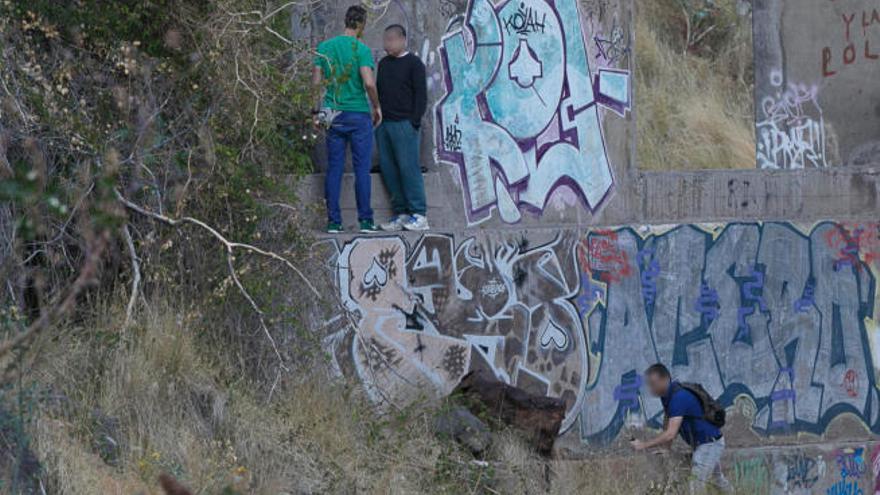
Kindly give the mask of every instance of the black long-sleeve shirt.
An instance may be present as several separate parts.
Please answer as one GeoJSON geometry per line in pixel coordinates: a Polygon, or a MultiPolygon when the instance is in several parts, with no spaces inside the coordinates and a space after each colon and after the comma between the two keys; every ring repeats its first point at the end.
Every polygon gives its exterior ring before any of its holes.
{"type": "Polygon", "coordinates": [[[411,121],[415,127],[419,127],[427,105],[427,92],[426,69],[421,60],[415,55],[409,53],[401,57],[387,56],[379,62],[377,82],[380,104],[384,119],[391,121],[411,121]]]}

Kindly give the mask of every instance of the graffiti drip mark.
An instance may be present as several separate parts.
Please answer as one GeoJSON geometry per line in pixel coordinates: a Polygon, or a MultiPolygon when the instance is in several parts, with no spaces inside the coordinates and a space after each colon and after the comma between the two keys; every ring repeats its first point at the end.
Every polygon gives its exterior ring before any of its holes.
{"type": "Polygon", "coordinates": [[[420,335],[416,336],[417,341],[417,345],[413,352],[417,353],[419,356],[420,360],[423,360],[423,354],[426,349],[426,347],[423,343],[420,335]]]}

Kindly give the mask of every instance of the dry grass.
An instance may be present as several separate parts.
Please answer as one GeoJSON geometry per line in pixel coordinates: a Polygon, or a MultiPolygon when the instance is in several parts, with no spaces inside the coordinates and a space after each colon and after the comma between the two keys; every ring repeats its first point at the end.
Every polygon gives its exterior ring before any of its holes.
{"type": "Polygon", "coordinates": [[[367,494],[558,493],[650,493],[651,480],[663,478],[636,457],[582,461],[544,461],[512,432],[499,433],[483,465],[455,444],[432,435],[430,425],[438,409],[431,406],[383,414],[365,402],[358,389],[330,379],[319,369],[279,387],[270,403],[246,377],[231,377],[223,350],[212,348],[201,339],[199,326],[169,305],[153,303],[130,330],[119,334],[124,317],[121,304],[102,308],[87,329],[68,329],[58,338],[40,343],[44,350],[29,379],[58,399],[42,403],[31,432],[34,448],[44,467],[44,483],[52,494],[158,494],[157,476],[169,472],[199,494],[363,493],[367,494]],[[120,447],[107,449],[107,438],[120,447]]]}
{"type": "Polygon", "coordinates": [[[47,482],[54,493],[77,494],[105,493],[110,494],[155,493],[157,476],[163,472],[171,473],[199,494],[240,493],[458,493],[463,486],[478,492],[488,483],[487,470],[471,463],[470,455],[430,434],[431,409],[381,414],[365,402],[358,389],[332,380],[319,369],[279,386],[270,403],[246,377],[231,377],[221,350],[209,348],[199,337],[199,329],[182,314],[167,305],[153,304],[132,329],[121,334],[123,310],[106,308],[89,329],[72,330],[53,342],[43,342],[44,351],[32,378],[64,399],[43,406],[32,433],[38,456],[45,463],[47,482]],[[99,443],[109,435],[120,448],[103,454],[99,443]]]}
{"type": "Polygon", "coordinates": [[[511,431],[498,432],[484,460],[478,461],[452,441],[435,437],[431,425],[443,404],[425,405],[385,414],[366,402],[358,387],[328,377],[324,370],[313,368],[278,386],[270,402],[247,377],[235,375],[226,349],[211,345],[197,321],[167,304],[151,303],[129,330],[123,331],[124,303],[98,308],[93,321],[39,342],[43,353],[24,378],[30,389],[45,391],[29,428],[30,441],[43,467],[42,482],[49,494],[159,494],[158,476],[169,472],[197,494],[577,494],[677,494],[686,487],[687,465],[680,453],[674,455],[632,454],[623,440],[611,453],[594,452],[588,460],[543,459],[511,431]]]}
{"type": "MultiPolygon", "coordinates": [[[[748,18],[738,20],[725,36],[714,41],[698,54],[692,51],[686,53],[678,31],[681,21],[675,17],[677,3],[669,0],[638,1],[635,42],[636,61],[635,78],[635,100],[638,134],[638,163],[643,170],[677,170],[755,168],[754,108],[752,86],[752,53],[751,26],[748,18]]],[[[734,11],[735,0],[716,1],[731,23],[738,19],[734,11]]]]}

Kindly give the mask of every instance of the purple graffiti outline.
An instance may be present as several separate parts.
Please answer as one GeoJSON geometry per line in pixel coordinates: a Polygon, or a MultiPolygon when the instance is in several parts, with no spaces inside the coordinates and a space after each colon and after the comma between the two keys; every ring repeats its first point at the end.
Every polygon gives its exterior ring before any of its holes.
{"type": "MultiPolygon", "coordinates": [[[[796,391],[794,387],[795,377],[793,368],[789,367],[784,367],[779,370],[773,389],[770,395],[769,413],[773,415],[773,403],[790,401],[792,410],[792,416],[796,418],[796,391]],[[784,375],[788,375],[789,383],[790,388],[777,390],[776,387],[779,383],[780,379],[784,375]]],[[[770,425],[770,429],[778,429],[783,430],[788,429],[789,425],[787,421],[774,418],[770,425]]]]}
{"type": "Polygon", "coordinates": [[[745,282],[742,286],[741,291],[742,303],[737,311],[738,329],[735,339],[737,341],[749,341],[751,337],[751,328],[745,318],[755,313],[755,305],[757,304],[761,312],[767,312],[768,310],[764,299],[762,293],[764,286],[764,274],[753,266],[750,275],[750,281],[745,282]]]}
{"type": "Polygon", "coordinates": [[[695,311],[699,312],[701,316],[701,325],[706,328],[719,316],[720,300],[717,291],[710,287],[705,281],[701,283],[700,294],[694,304],[695,311]]]}
{"type": "Polygon", "coordinates": [[[622,377],[621,379],[621,383],[614,388],[613,395],[614,400],[620,403],[625,409],[630,411],[637,410],[640,406],[639,398],[640,396],[640,389],[643,383],[642,375],[635,373],[635,380],[624,382],[622,377]]]}

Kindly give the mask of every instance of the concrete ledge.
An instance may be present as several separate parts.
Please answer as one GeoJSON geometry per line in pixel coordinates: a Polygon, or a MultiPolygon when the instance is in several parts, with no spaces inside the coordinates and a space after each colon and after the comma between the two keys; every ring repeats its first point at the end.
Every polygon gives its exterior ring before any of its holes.
{"type": "MultiPolygon", "coordinates": [[[[880,165],[862,167],[847,167],[793,171],[739,170],[712,170],[688,172],[637,172],[627,188],[626,176],[620,177],[605,202],[594,215],[584,204],[561,205],[551,202],[541,215],[526,213],[518,224],[504,224],[496,214],[483,221],[469,219],[455,167],[439,167],[436,172],[424,174],[431,229],[442,231],[466,231],[491,229],[514,231],[625,225],[697,223],[756,220],[768,221],[777,220],[808,223],[828,219],[842,220],[867,217],[880,212],[880,165]]],[[[324,174],[312,174],[301,179],[298,189],[302,202],[323,205],[324,174]]],[[[390,216],[390,200],[379,174],[372,174],[373,207],[378,221],[390,216]]],[[[342,209],[345,221],[353,225],[357,219],[353,174],[345,174],[343,181],[342,209]]]]}

